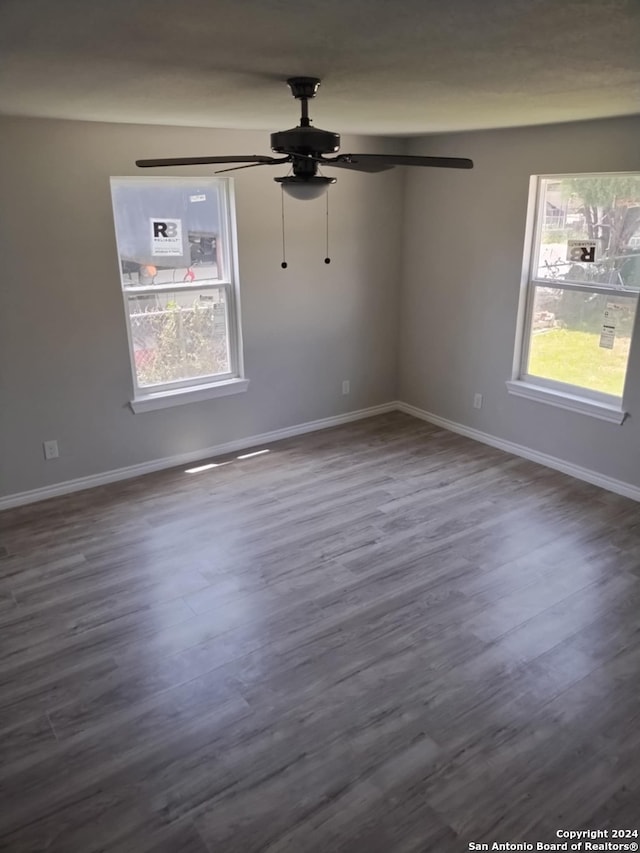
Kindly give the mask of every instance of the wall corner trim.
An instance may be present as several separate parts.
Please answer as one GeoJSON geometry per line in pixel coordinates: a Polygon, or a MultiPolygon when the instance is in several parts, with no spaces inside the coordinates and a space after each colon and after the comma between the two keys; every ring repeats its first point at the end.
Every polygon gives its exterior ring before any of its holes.
{"type": "Polygon", "coordinates": [[[596,471],[578,466],[561,459],[506,440],[501,439],[495,436],[433,414],[404,402],[398,402],[396,406],[397,410],[450,431],[556,470],[583,481],[636,501],[640,501],[640,487],[607,476],[596,471]]]}

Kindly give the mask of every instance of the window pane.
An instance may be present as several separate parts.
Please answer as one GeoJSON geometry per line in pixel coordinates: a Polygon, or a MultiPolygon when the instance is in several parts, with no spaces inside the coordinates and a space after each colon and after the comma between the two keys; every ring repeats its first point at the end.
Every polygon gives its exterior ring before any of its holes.
{"type": "Polygon", "coordinates": [[[227,294],[225,288],[213,288],[201,291],[164,291],[142,295],[128,296],[127,301],[137,379],[140,387],[225,374],[230,371],[227,294]]]}
{"type": "Polygon", "coordinates": [[[640,291],[640,175],[594,175],[559,179],[543,179],[541,183],[542,211],[538,251],[537,278],[593,283],[640,291]],[[570,240],[592,242],[594,250],[591,261],[589,252],[576,251],[576,247],[569,244],[570,240]]]}
{"type": "Polygon", "coordinates": [[[536,286],[533,310],[527,374],[611,395],[622,396],[637,300],[635,296],[626,296],[619,293],[603,295],[554,287],[536,286]]]}
{"type": "Polygon", "coordinates": [[[125,289],[140,286],[192,284],[204,280],[228,280],[228,272],[224,268],[224,242],[221,226],[221,208],[220,187],[213,181],[186,179],[180,180],[128,179],[112,179],[112,193],[117,237],[120,259],[122,284],[125,289]]]}

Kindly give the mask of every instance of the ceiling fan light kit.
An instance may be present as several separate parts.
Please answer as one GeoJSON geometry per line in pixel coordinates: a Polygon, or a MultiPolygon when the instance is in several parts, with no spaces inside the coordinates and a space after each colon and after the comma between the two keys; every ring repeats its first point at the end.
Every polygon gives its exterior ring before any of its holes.
{"type": "Polygon", "coordinates": [[[322,176],[312,176],[308,178],[293,175],[273,179],[279,183],[286,194],[297,200],[312,200],[321,197],[326,191],[329,185],[336,183],[336,179],[322,176]]]}

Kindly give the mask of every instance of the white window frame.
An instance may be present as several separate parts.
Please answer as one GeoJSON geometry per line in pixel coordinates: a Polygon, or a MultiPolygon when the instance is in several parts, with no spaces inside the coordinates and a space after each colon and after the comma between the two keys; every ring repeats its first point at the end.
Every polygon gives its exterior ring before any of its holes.
{"type": "Polygon", "coordinates": [[[201,279],[192,283],[143,285],[125,287],[120,264],[121,253],[118,245],[120,280],[127,333],[134,396],[129,405],[135,413],[145,412],[204,400],[246,391],[249,383],[244,374],[244,369],[238,267],[237,234],[235,210],[235,199],[233,179],[216,177],[173,177],[157,176],[149,177],[113,176],[111,181],[123,181],[138,185],[163,183],[183,186],[191,184],[199,189],[208,184],[216,186],[220,201],[220,236],[224,252],[223,279],[201,279]],[[135,359],[134,343],[128,308],[128,297],[132,295],[151,295],[174,291],[190,292],[223,290],[226,295],[225,300],[227,313],[227,336],[230,370],[224,373],[168,382],[150,386],[141,386],[138,381],[135,359]]]}
{"type": "MultiPolygon", "coordinates": [[[[529,359],[529,351],[536,287],[556,287],[569,290],[613,296],[622,292],[613,286],[583,285],[577,283],[537,278],[541,231],[545,220],[545,198],[542,188],[544,180],[563,180],[568,178],[601,177],[620,177],[639,174],[635,172],[599,172],[537,175],[530,178],[529,193],[516,339],[512,376],[507,382],[507,389],[511,394],[584,414],[621,425],[627,416],[624,405],[629,378],[629,370],[627,365],[624,389],[621,397],[528,374],[526,370],[529,359]]],[[[637,291],[624,291],[625,297],[640,297],[637,291]]],[[[637,307],[632,339],[638,322],[639,307],[637,307]]]]}

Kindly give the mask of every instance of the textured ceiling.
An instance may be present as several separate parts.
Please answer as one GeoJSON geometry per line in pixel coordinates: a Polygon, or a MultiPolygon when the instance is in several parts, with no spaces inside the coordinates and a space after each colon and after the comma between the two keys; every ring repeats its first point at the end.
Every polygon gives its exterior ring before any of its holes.
{"type": "Polygon", "coordinates": [[[640,113],[640,0],[324,0],[320,3],[287,0],[12,0],[0,0],[0,111],[4,114],[232,128],[279,129],[297,124],[298,110],[282,81],[295,74],[318,76],[324,81],[311,112],[317,126],[339,131],[404,135],[455,130],[537,124],[640,113]]]}

